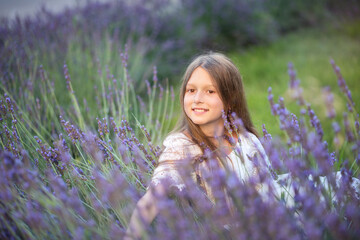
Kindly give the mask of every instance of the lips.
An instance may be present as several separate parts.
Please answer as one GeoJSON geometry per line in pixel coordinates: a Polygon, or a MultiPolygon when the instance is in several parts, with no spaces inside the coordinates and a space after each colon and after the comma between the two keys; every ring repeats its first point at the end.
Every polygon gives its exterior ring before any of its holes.
{"type": "Polygon", "coordinates": [[[202,108],[192,108],[192,111],[199,113],[203,113],[209,111],[208,109],[202,108]]]}

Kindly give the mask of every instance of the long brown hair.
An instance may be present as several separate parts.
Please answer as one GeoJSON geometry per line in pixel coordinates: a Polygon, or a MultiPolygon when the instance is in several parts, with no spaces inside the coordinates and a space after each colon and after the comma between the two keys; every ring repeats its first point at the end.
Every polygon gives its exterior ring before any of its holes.
{"type": "Polygon", "coordinates": [[[199,145],[204,153],[205,148],[209,148],[214,151],[216,148],[215,144],[204,134],[198,125],[193,123],[191,119],[186,114],[184,108],[184,97],[186,89],[186,86],[192,74],[196,68],[201,67],[208,72],[214,82],[221,99],[224,105],[224,113],[235,113],[242,120],[244,128],[257,136],[256,131],[251,120],[246,101],[241,75],[232,61],[224,55],[220,53],[208,53],[195,57],[186,70],[183,77],[180,93],[180,100],[182,111],[182,115],[178,123],[178,127],[180,130],[189,134],[195,144],[199,145]]]}

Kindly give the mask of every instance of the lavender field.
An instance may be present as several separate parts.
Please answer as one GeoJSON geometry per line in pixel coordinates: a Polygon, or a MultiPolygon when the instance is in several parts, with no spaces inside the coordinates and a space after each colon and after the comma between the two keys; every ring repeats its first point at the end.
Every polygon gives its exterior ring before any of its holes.
{"type": "MultiPolygon", "coordinates": [[[[279,9],[271,8],[261,1],[242,1],[234,7],[234,1],[228,0],[222,5],[214,1],[201,7],[204,1],[175,1],[157,0],[150,3],[119,1],[112,3],[89,3],[83,7],[68,9],[60,13],[52,13],[43,8],[34,18],[1,19],[0,28],[0,173],[0,239],[121,239],[125,236],[128,222],[137,202],[145,192],[162,149],[162,141],[173,128],[179,115],[178,78],[188,59],[199,50],[214,49],[224,51],[234,51],[234,45],[244,47],[268,43],[279,38],[285,33],[303,27],[315,26],[329,13],[316,11],[324,6],[318,3],[302,17],[303,11],[283,19],[279,9]],[[239,21],[226,28],[233,19],[239,16],[239,21]],[[219,21],[209,21],[215,15],[219,21]],[[189,17],[184,13],[190,10],[189,17]]],[[[360,133],[358,96],[354,96],[335,59],[329,62],[337,83],[336,88],[325,87],[319,94],[324,96],[322,105],[327,117],[320,120],[306,95],[292,63],[287,66],[289,78],[287,91],[298,105],[299,113],[289,111],[282,96],[275,95],[272,88],[263,87],[268,93],[267,109],[278,124],[282,134],[270,134],[265,124],[259,130],[262,142],[272,166],[272,176],[268,176],[265,169],[258,169],[260,178],[252,178],[246,183],[240,182],[234,175],[219,169],[206,176],[215,196],[216,204],[209,202],[190,177],[184,177],[186,192],[169,191],[169,198],[160,200],[160,214],[148,229],[142,239],[358,239],[360,235],[360,186],[353,188],[356,178],[360,178],[360,133]],[[225,206],[226,199],[224,188],[234,204],[230,213],[225,206]],[[274,178],[283,186],[280,195],[275,193],[274,178]],[[333,90],[341,93],[341,103],[334,99],[333,90]],[[281,180],[284,173],[291,173],[291,182],[281,180]],[[258,193],[259,184],[267,189],[267,193],[258,193]],[[342,104],[345,108],[337,108],[335,104],[342,104]]],[[[336,1],[325,1],[330,10],[336,1]]],[[[299,3],[294,9],[307,8],[299,3]]],[[[237,128],[242,128],[241,121],[237,121],[237,128]]],[[[349,9],[344,3],[339,9],[349,9]]],[[[215,157],[208,153],[209,162],[215,157]]]]}

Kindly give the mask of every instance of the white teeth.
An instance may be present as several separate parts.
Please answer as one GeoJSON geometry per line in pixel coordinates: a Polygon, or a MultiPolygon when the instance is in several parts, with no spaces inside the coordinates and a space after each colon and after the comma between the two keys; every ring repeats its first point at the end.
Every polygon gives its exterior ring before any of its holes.
{"type": "Polygon", "coordinates": [[[203,109],[192,109],[196,112],[205,112],[205,110],[203,109]]]}

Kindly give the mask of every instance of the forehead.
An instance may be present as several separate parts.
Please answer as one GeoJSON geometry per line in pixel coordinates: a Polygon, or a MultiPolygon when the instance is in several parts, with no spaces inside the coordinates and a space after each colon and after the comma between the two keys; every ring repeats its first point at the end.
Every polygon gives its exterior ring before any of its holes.
{"type": "Polygon", "coordinates": [[[197,84],[213,86],[215,87],[216,85],[215,81],[213,79],[209,73],[203,68],[201,67],[197,67],[192,73],[187,83],[187,85],[193,85],[197,84]]]}

